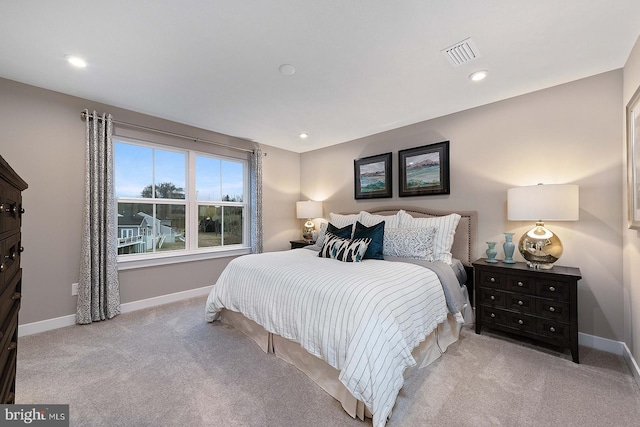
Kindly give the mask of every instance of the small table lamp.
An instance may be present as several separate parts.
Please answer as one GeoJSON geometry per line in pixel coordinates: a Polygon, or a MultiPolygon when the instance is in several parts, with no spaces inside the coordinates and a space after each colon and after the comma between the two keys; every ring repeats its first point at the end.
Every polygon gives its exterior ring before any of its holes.
{"type": "Polygon", "coordinates": [[[312,241],[313,231],[315,230],[315,226],[311,219],[317,218],[322,216],[322,202],[316,201],[298,201],[296,204],[296,212],[297,218],[302,219],[307,219],[303,227],[303,238],[310,242],[312,241]]]}
{"type": "Polygon", "coordinates": [[[519,187],[509,189],[507,194],[508,220],[536,220],[536,226],[521,237],[517,247],[530,268],[551,269],[553,265],[561,256],[563,249],[559,238],[544,226],[544,220],[553,221],[576,221],[579,217],[579,193],[577,185],[562,184],[546,185],[539,184],[533,186],[519,187]]]}

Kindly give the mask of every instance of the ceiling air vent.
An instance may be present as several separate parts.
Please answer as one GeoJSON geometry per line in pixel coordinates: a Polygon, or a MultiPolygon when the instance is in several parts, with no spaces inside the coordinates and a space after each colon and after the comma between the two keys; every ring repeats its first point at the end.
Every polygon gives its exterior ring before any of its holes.
{"type": "Polygon", "coordinates": [[[473,60],[481,56],[470,37],[464,40],[442,50],[443,55],[448,59],[451,64],[455,67],[473,60]]]}

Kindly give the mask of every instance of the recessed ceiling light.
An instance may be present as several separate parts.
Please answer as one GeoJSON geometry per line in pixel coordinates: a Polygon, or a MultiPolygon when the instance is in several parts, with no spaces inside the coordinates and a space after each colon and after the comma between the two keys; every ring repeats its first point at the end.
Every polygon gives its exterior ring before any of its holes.
{"type": "Polygon", "coordinates": [[[481,70],[473,73],[468,77],[473,81],[477,82],[482,80],[486,78],[488,74],[489,73],[485,70],[481,70]]]}
{"type": "Polygon", "coordinates": [[[289,64],[282,64],[279,68],[280,73],[284,75],[292,75],[296,72],[296,68],[293,65],[289,64]]]}
{"type": "Polygon", "coordinates": [[[76,67],[80,68],[84,68],[87,66],[87,62],[83,58],[73,55],[66,55],[65,57],[68,62],[76,67]]]}
{"type": "Polygon", "coordinates": [[[308,134],[303,132],[304,133],[300,133],[299,136],[302,139],[307,139],[309,135],[308,134]]]}

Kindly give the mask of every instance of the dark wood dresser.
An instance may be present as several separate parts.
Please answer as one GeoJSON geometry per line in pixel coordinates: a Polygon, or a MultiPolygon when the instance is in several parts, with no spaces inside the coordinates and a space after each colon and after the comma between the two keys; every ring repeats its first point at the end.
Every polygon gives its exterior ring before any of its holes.
{"type": "Polygon", "coordinates": [[[2,157],[0,157],[0,404],[15,404],[15,383],[18,331],[18,314],[20,307],[22,271],[20,267],[20,260],[23,249],[21,245],[21,220],[23,212],[21,192],[27,188],[27,184],[18,176],[2,157]]]}
{"type": "Polygon", "coordinates": [[[525,263],[506,264],[499,262],[494,264],[486,263],[483,258],[473,262],[476,305],[476,333],[480,333],[483,326],[493,328],[551,344],[563,348],[569,348],[574,362],[579,364],[578,340],[577,282],[582,278],[579,268],[556,266],[549,270],[538,270],[529,268],[525,263]]]}

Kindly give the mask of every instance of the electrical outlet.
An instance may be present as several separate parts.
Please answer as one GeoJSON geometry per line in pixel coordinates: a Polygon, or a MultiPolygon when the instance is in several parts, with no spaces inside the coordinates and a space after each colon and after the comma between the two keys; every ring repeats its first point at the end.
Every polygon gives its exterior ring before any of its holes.
{"type": "Polygon", "coordinates": [[[72,296],[77,295],[78,293],[78,283],[74,283],[70,286],[72,286],[71,292],[72,296]]]}

